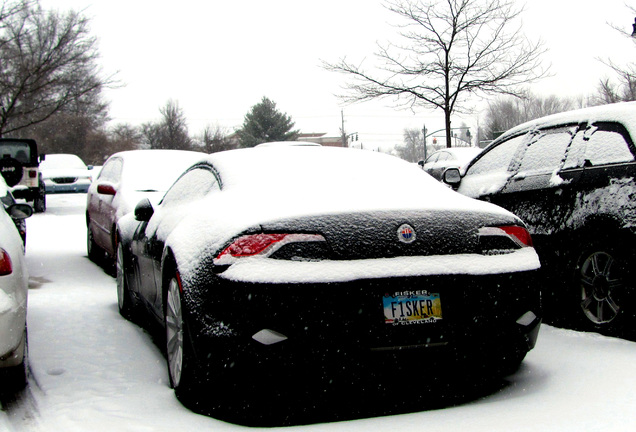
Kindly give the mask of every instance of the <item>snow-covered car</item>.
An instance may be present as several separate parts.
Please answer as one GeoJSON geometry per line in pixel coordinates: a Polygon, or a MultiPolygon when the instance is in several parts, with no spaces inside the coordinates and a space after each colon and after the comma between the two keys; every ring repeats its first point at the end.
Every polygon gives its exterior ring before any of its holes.
{"type": "MultiPolygon", "coordinates": [[[[0,386],[1,390],[22,388],[26,383],[26,363],[27,341],[26,318],[28,279],[28,274],[24,256],[24,244],[14,222],[15,219],[24,219],[30,216],[33,211],[31,205],[19,203],[7,206],[0,205],[0,386]]],[[[0,179],[0,195],[6,195],[7,187],[4,181],[0,179]]]]}
{"type": "Polygon", "coordinates": [[[636,103],[622,103],[577,110],[545,117],[517,126],[501,136],[470,164],[463,179],[457,171],[447,173],[446,181],[453,184],[463,194],[495,203],[513,212],[526,222],[531,233],[545,273],[543,298],[548,320],[562,325],[615,332],[633,332],[636,327],[636,302],[633,264],[636,251],[634,244],[636,237],[636,166],[634,140],[636,136],[636,103]]]}
{"type": "Polygon", "coordinates": [[[463,172],[463,171],[471,160],[475,158],[483,149],[476,147],[455,147],[439,150],[433,153],[423,161],[419,161],[424,171],[425,171],[439,181],[442,180],[444,172],[449,168],[456,168],[463,172]]]}
{"type": "Polygon", "coordinates": [[[206,154],[200,152],[173,150],[134,150],[116,153],[109,157],[88,190],[86,215],[87,233],[87,250],[89,258],[99,264],[106,255],[109,262],[114,260],[116,248],[115,226],[120,217],[132,211],[141,198],[146,197],[153,202],[158,202],[166,191],[183,171],[206,154]]]}
{"type": "Polygon", "coordinates": [[[145,199],[119,221],[116,266],[119,310],[124,317],[135,319],[144,311],[165,328],[169,377],[179,399],[186,400],[211,382],[214,388],[204,392],[206,400],[249,394],[249,383],[299,370],[323,373],[334,360],[340,373],[352,366],[358,375],[371,364],[396,373],[412,359],[420,370],[435,371],[446,367],[491,368],[496,373],[514,370],[535,343],[541,318],[538,287],[530,281],[540,262],[522,221],[504,209],[462,196],[424,173],[419,167],[389,155],[344,148],[297,146],[268,146],[214,153],[185,172],[170,188],[158,206],[145,199]]]}
{"type": "Polygon", "coordinates": [[[79,156],[72,154],[46,154],[45,159],[40,162],[40,170],[45,187],[45,193],[87,193],[93,178],[92,167],[88,167],[79,156]]]}

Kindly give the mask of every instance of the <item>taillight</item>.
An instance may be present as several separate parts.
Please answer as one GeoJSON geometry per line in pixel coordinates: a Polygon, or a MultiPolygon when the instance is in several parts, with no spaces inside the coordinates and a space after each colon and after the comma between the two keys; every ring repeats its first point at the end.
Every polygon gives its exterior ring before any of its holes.
{"type": "Polygon", "coordinates": [[[483,237],[506,237],[513,241],[518,247],[529,247],[533,246],[532,240],[530,235],[526,228],[514,225],[509,226],[485,227],[479,229],[479,235],[483,237]]]}
{"type": "Polygon", "coordinates": [[[316,234],[307,234],[261,233],[259,234],[245,235],[237,238],[218,255],[214,260],[214,265],[228,265],[233,263],[242,258],[257,256],[267,257],[286,244],[298,242],[325,241],[323,236],[316,234]]]}
{"type": "Polygon", "coordinates": [[[12,273],[12,263],[10,257],[7,252],[3,249],[0,248],[0,276],[8,275],[12,273]]]}
{"type": "Polygon", "coordinates": [[[503,226],[498,228],[502,230],[507,234],[515,238],[519,242],[521,243],[521,246],[526,247],[533,246],[532,239],[528,231],[524,227],[518,226],[503,226]]]}

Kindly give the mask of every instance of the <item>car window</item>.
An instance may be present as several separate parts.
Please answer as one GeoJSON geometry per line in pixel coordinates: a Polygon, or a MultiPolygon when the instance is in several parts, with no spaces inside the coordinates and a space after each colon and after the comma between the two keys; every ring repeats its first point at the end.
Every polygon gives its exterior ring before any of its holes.
{"type": "Polygon", "coordinates": [[[437,161],[439,157],[439,153],[434,153],[426,159],[425,164],[427,164],[432,163],[437,161]]]}
{"type": "Polygon", "coordinates": [[[565,152],[573,137],[573,131],[568,128],[560,128],[556,129],[544,130],[527,148],[524,154],[519,167],[519,172],[525,173],[532,172],[554,172],[560,165],[564,158],[565,152]]]}
{"type": "Polygon", "coordinates": [[[626,139],[627,133],[621,125],[609,123],[589,126],[585,131],[578,133],[574,140],[568,153],[567,158],[564,164],[564,169],[571,168],[576,168],[586,166],[596,166],[609,164],[630,162],[634,161],[634,156],[626,139]]]}
{"type": "Polygon", "coordinates": [[[98,178],[98,180],[109,181],[109,182],[118,183],[121,176],[122,171],[123,167],[123,161],[119,158],[114,158],[106,162],[102,169],[98,178]]]}
{"type": "Polygon", "coordinates": [[[526,139],[526,135],[519,135],[508,140],[485,152],[469,169],[466,176],[490,173],[502,173],[507,171],[512,162],[514,157],[518,150],[520,144],[526,139]]]}
{"type": "Polygon", "coordinates": [[[441,152],[439,157],[438,161],[445,161],[451,159],[451,155],[447,152],[441,152]]]}
{"type": "Polygon", "coordinates": [[[30,153],[30,148],[28,144],[23,142],[15,141],[17,142],[3,141],[0,147],[0,157],[11,157],[19,161],[20,163],[25,164],[29,163],[31,158],[30,153]]]}
{"type": "Polygon", "coordinates": [[[181,176],[167,192],[162,201],[162,206],[169,206],[181,203],[194,201],[203,197],[213,190],[220,190],[219,182],[214,172],[206,167],[195,167],[181,176]]]}

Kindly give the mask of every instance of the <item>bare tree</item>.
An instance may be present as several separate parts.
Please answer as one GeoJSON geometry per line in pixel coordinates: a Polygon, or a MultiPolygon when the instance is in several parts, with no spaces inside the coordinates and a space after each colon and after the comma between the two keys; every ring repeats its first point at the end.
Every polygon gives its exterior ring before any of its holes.
{"type": "Polygon", "coordinates": [[[509,129],[527,121],[575,108],[576,104],[575,100],[568,98],[561,98],[553,95],[545,97],[528,94],[522,98],[512,97],[502,97],[490,102],[485,112],[484,133],[487,139],[494,139],[502,133],[509,129]]]}
{"type": "Polygon", "coordinates": [[[192,140],[188,133],[185,115],[176,101],[169,100],[164,107],[159,109],[163,119],[158,123],[146,123],[141,126],[141,132],[143,139],[143,144],[146,148],[155,149],[171,149],[190,150],[192,147],[192,140]]]}
{"type": "Polygon", "coordinates": [[[102,77],[97,64],[98,55],[96,41],[89,33],[89,19],[74,11],[63,13],[43,10],[36,1],[25,1],[12,3],[5,1],[0,12],[0,134],[14,133],[49,119],[57,113],[70,109],[80,111],[97,100],[100,92],[106,86],[115,84],[112,77],[102,77]]]}
{"type": "Polygon", "coordinates": [[[594,103],[599,105],[613,103],[631,101],[636,101],[636,65],[632,64],[622,68],[610,62],[608,64],[614,71],[616,75],[616,81],[609,78],[604,78],[600,80],[597,89],[596,96],[593,100],[594,103]]]}
{"type": "MultiPolygon", "coordinates": [[[[593,102],[600,105],[604,104],[636,100],[636,63],[630,62],[622,66],[618,65],[614,60],[610,59],[600,60],[611,69],[615,74],[615,79],[606,78],[602,78],[598,85],[596,95],[593,102]]],[[[636,42],[629,30],[636,32],[636,20],[631,29],[627,26],[623,25],[610,24],[610,26],[623,36],[636,42]]],[[[636,16],[636,8],[628,5],[625,6],[630,10],[632,16],[636,16]]]]}
{"type": "Polygon", "coordinates": [[[209,125],[203,130],[201,138],[202,150],[207,153],[211,153],[233,149],[237,147],[236,143],[229,139],[230,133],[226,130],[218,125],[213,127],[209,125]]]}
{"type": "Polygon", "coordinates": [[[397,145],[395,149],[399,157],[410,162],[417,162],[426,158],[425,140],[421,130],[414,128],[412,129],[405,129],[403,135],[404,141],[402,145],[397,145]]]}
{"type": "Polygon", "coordinates": [[[401,108],[413,108],[419,106],[439,108],[445,112],[446,144],[451,147],[451,115],[456,111],[460,111],[468,96],[475,93],[521,95],[520,85],[534,81],[546,75],[546,70],[541,67],[540,58],[544,51],[541,41],[533,44],[523,36],[519,26],[513,27],[523,9],[514,9],[513,0],[396,0],[388,3],[387,8],[407,23],[400,26],[400,36],[407,41],[402,45],[390,44],[380,45],[376,56],[380,64],[374,72],[368,72],[359,65],[349,62],[345,57],[336,63],[323,63],[327,69],[352,76],[353,81],[345,87],[350,91],[342,98],[349,102],[355,102],[390,97],[401,108]]]}

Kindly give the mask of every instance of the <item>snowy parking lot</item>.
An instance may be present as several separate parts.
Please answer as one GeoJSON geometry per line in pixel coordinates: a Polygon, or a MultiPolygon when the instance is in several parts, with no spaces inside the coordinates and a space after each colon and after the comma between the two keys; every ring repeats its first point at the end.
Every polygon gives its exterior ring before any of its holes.
{"type": "MultiPolygon", "coordinates": [[[[178,402],[169,386],[165,359],[147,332],[122,318],[118,313],[115,280],[86,257],[85,194],[49,195],[47,212],[28,218],[27,260],[30,274],[28,317],[30,378],[28,388],[14,399],[6,398],[0,416],[0,431],[167,431],[180,430],[219,431],[243,429],[240,425],[193,413],[178,402]]],[[[518,372],[493,386],[493,390],[458,404],[428,406],[415,403],[405,410],[372,411],[345,421],[334,421],[326,414],[324,423],[318,417],[307,425],[292,427],[303,431],[422,430],[459,431],[636,431],[636,343],[598,335],[559,329],[543,325],[536,348],[529,354],[518,372]]],[[[418,377],[410,377],[404,382],[413,383],[418,377]]],[[[367,392],[358,396],[364,402],[367,392]]]]}

